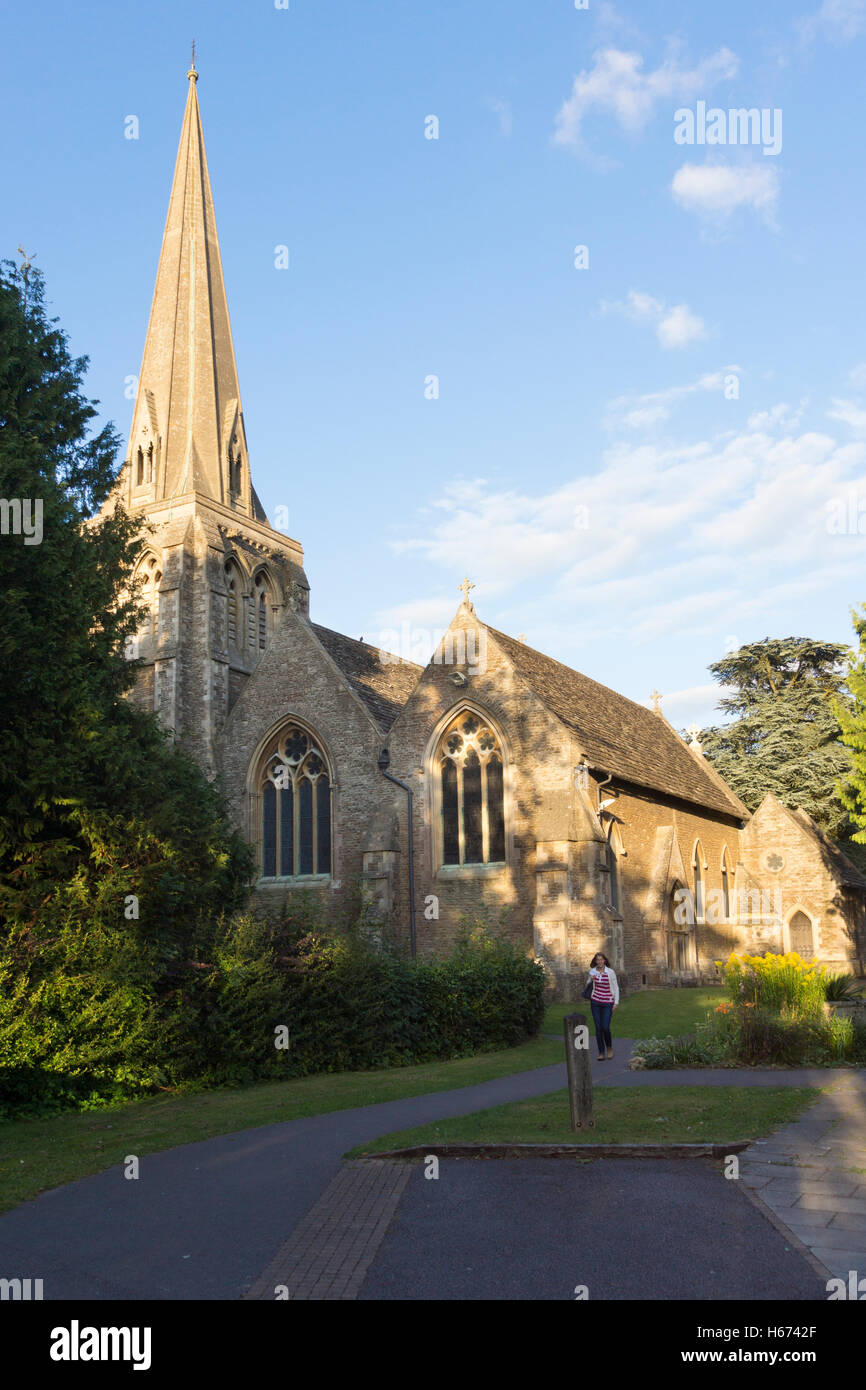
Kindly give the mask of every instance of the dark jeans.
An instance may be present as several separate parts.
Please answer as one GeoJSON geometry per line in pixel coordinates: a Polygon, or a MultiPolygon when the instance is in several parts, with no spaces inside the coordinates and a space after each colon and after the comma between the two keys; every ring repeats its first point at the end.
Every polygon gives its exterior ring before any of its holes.
{"type": "Polygon", "coordinates": [[[591,999],[591,1010],[595,1026],[596,1038],[600,1055],[607,1049],[612,1049],[612,1040],[610,1027],[613,1003],[603,1004],[591,999]]]}

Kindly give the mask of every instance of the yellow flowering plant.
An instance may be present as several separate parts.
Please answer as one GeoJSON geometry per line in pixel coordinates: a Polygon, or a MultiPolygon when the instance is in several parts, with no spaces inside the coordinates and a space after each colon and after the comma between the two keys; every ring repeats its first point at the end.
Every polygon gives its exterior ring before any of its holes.
{"type": "Polygon", "coordinates": [[[782,955],[769,953],[763,956],[732,954],[724,964],[724,978],[729,997],[734,1005],[750,1005],[766,1009],[788,1018],[820,1017],[825,999],[825,968],[814,961],[807,961],[794,951],[782,955]]]}

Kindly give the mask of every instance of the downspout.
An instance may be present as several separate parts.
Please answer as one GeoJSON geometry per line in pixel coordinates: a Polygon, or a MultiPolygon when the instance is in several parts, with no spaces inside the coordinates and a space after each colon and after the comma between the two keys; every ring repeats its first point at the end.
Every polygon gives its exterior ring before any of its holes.
{"type": "Polygon", "coordinates": [[[598,816],[602,814],[601,808],[602,798],[601,792],[603,787],[609,784],[613,779],[613,773],[611,773],[602,781],[597,783],[596,792],[597,790],[597,800],[598,816]]]}
{"type": "Polygon", "coordinates": [[[390,755],[387,748],[383,748],[378,757],[378,767],[383,776],[406,792],[408,800],[408,843],[409,865],[409,897],[411,956],[414,960],[416,956],[415,888],[414,875],[413,801],[413,793],[411,787],[398,779],[387,771],[390,761],[390,755]]]}

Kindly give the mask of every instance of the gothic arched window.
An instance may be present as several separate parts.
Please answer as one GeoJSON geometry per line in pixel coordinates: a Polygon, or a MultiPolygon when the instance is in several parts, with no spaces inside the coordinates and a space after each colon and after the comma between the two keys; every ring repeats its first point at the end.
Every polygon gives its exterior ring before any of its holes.
{"type": "Polygon", "coordinates": [[[436,759],[441,795],[442,861],[444,865],[500,863],[505,861],[503,756],[499,739],[482,718],[465,709],[446,729],[439,743],[436,759]]]}
{"type": "Polygon", "coordinates": [[[144,483],[144,456],[142,448],[139,445],[136,455],[136,486],[142,486],[144,483]]]}
{"type": "Polygon", "coordinates": [[[622,855],[623,849],[620,832],[617,824],[612,824],[608,836],[606,848],[606,864],[608,875],[608,897],[610,905],[617,914],[621,913],[621,890],[619,866],[619,859],[622,855]]]}
{"type": "Polygon", "coordinates": [[[152,440],[148,446],[146,460],[145,482],[152,485],[153,479],[153,470],[154,448],[152,440]]]}
{"type": "Polygon", "coordinates": [[[227,593],[227,629],[226,633],[227,645],[236,649],[242,648],[244,644],[244,634],[242,618],[242,601],[243,585],[240,573],[235,563],[230,560],[225,565],[225,569],[227,593]]]}
{"type": "Polygon", "coordinates": [[[693,864],[695,895],[695,918],[698,923],[703,923],[705,914],[704,880],[703,876],[704,864],[704,852],[700,841],[698,840],[695,846],[693,864]]]}
{"type": "Polygon", "coordinates": [[[146,607],[146,612],[143,616],[141,626],[137,635],[141,639],[155,639],[158,632],[159,592],[162,576],[157,557],[150,554],[143,563],[138,573],[142,580],[141,601],[146,607]]]}
{"type": "Polygon", "coordinates": [[[261,573],[256,576],[250,608],[250,644],[252,651],[257,648],[260,652],[266,648],[269,633],[269,620],[270,590],[266,577],[261,573]]]}
{"type": "Polygon", "coordinates": [[[316,874],[329,874],[331,870],[331,777],[323,748],[311,733],[299,725],[290,725],[276,737],[264,754],[259,785],[261,804],[261,875],[266,878],[293,878],[316,874]]]}
{"type": "Polygon", "coordinates": [[[732,907],[733,877],[728,850],[726,846],[723,851],[721,868],[723,911],[724,921],[732,921],[732,907]]]}
{"type": "Polygon", "coordinates": [[[242,459],[236,436],[233,436],[228,452],[229,476],[229,490],[232,498],[239,496],[241,492],[242,459]]]}

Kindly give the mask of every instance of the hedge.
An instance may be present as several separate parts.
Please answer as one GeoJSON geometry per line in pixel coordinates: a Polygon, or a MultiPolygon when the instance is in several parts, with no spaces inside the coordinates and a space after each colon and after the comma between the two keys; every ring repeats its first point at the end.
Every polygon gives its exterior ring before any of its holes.
{"type": "Polygon", "coordinates": [[[337,931],[288,920],[271,925],[246,915],[199,929],[194,960],[141,959],[120,969],[106,961],[104,952],[87,952],[78,927],[74,940],[58,939],[29,952],[0,950],[0,1117],[44,1114],[67,1108],[93,1108],[166,1090],[186,1091],[324,1073],[416,1064],[515,1046],[537,1034],[543,1015],[544,970],[518,947],[478,924],[468,924],[448,959],[411,961],[401,951],[375,945],[357,925],[337,931]]]}

